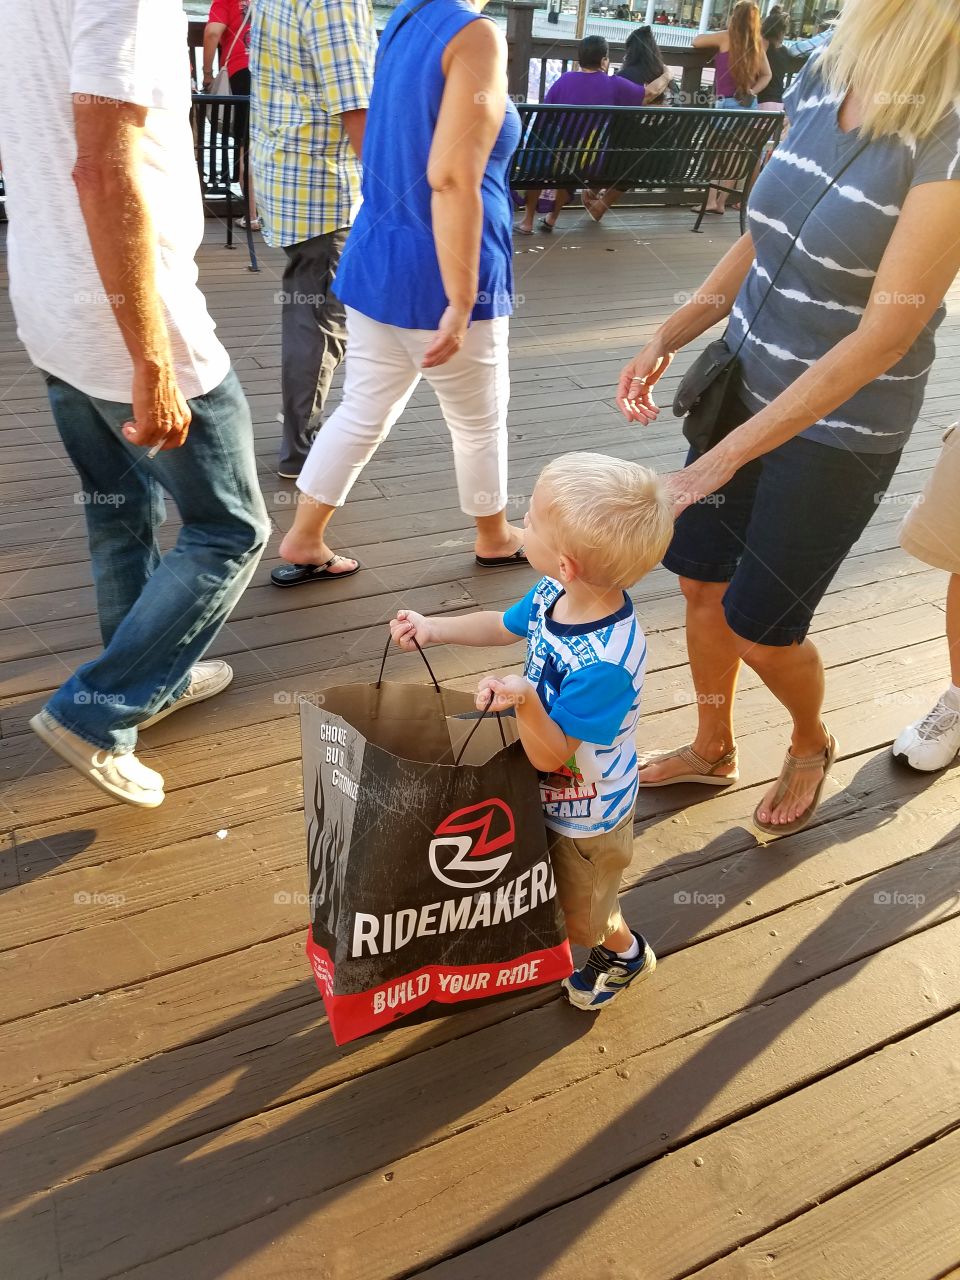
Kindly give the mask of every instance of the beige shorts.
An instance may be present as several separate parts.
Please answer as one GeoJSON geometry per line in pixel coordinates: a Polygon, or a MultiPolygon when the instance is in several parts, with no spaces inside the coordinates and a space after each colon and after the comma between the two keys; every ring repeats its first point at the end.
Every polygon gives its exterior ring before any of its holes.
{"type": "Polygon", "coordinates": [[[943,449],[922,493],[906,516],[900,531],[900,544],[908,553],[927,564],[960,575],[960,429],[955,424],[945,432],[943,449]]]}
{"type": "Polygon", "coordinates": [[[557,885],[559,902],[565,917],[568,935],[571,942],[590,947],[597,945],[618,928],[622,920],[618,900],[622,874],[631,863],[633,851],[633,815],[632,811],[615,829],[600,835],[579,839],[560,834],[548,829],[548,844],[557,885]]]}

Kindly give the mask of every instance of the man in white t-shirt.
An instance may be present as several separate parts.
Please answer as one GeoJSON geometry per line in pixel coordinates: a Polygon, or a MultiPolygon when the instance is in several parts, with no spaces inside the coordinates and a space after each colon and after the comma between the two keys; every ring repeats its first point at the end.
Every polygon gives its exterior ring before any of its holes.
{"type": "Polygon", "coordinates": [[[200,660],[251,578],[268,536],[269,524],[258,484],[249,409],[198,287],[194,258],[204,227],[189,119],[189,77],[185,18],[179,0],[4,0],[5,60],[18,74],[0,79],[0,146],[8,195],[10,292],[20,339],[45,379],[57,429],[81,479],[104,651],[78,669],[30,723],[44,742],[108,794],[150,808],[163,802],[163,779],[134,756],[138,728],[224,689],[233,676],[226,662],[200,660]],[[155,534],[164,517],[163,490],[174,499],[184,525],[176,546],[161,558],[155,534]]]}

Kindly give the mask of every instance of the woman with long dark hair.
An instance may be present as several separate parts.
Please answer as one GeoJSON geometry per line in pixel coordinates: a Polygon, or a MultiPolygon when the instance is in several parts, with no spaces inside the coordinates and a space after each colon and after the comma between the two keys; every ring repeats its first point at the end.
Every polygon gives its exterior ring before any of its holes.
{"type": "MultiPolygon", "coordinates": [[[[694,38],[693,48],[714,50],[716,108],[757,110],[757,94],[770,82],[772,74],[762,38],[760,12],[753,0],[738,0],[731,13],[728,28],[724,31],[700,34],[694,38]]],[[[705,212],[723,214],[726,196],[712,187],[705,212]]]]}
{"type": "MultiPolygon", "coordinates": [[[[631,32],[625,44],[624,60],[618,75],[643,88],[643,105],[665,105],[672,77],[665,65],[650,26],[644,25],[631,32]]],[[[620,200],[628,188],[612,187],[601,191],[586,189],[582,197],[585,209],[596,222],[600,222],[608,210],[620,200]]]]}

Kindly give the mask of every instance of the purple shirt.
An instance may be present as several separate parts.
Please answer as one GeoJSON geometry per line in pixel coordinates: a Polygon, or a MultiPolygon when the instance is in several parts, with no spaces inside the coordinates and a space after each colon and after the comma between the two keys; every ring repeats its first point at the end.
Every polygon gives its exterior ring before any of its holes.
{"type": "Polygon", "coordinates": [[[548,104],[558,104],[582,106],[639,106],[643,104],[645,92],[644,86],[633,83],[618,75],[608,75],[601,71],[568,71],[560,76],[547,92],[544,102],[548,104]]]}

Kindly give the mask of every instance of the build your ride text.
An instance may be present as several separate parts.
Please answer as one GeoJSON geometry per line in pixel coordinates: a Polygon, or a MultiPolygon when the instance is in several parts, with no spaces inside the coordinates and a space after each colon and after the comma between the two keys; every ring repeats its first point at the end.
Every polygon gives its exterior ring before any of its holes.
{"type": "Polygon", "coordinates": [[[526,985],[537,981],[542,960],[535,960],[493,966],[487,971],[468,973],[453,972],[423,973],[387,986],[373,993],[372,1005],[374,1014],[379,1014],[388,1009],[402,1009],[407,1005],[424,998],[434,983],[441,993],[456,996],[462,994],[504,991],[516,986],[526,985]]]}

